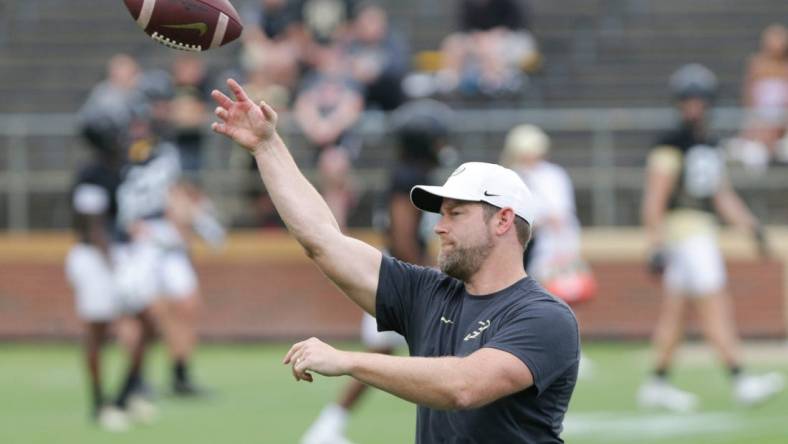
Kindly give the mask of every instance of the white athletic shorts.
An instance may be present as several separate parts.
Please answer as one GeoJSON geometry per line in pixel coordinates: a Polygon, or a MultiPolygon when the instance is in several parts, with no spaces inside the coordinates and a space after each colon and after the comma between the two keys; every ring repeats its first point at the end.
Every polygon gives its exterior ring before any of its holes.
{"type": "Polygon", "coordinates": [[[664,277],[664,283],[666,287],[676,293],[692,297],[702,297],[722,290],[726,284],[726,275],[722,255],[713,234],[697,234],[671,244],[668,250],[667,264],[664,277]]]}
{"type": "MultiPolygon", "coordinates": [[[[71,248],[66,258],[65,267],[66,276],[75,293],[75,303],[78,316],[85,321],[94,322],[108,322],[121,315],[122,309],[112,269],[98,248],[92,245],[79,243],[71,248]]],[[[113,246],[111,253],[114,259],[118,253],[117,249],[113,246]]]]}
{"type": "Polygon", "coordinates": [[[129,305],[137,308],[146,306],[159,297],[171,300],[177,300],[184,299],[196,293],[198,289],[197,276],[190,259],[185,251],[180,249],[166,249],[148,242],[136,242],[128,247],[128,253],[120,264],[118,273],[122,292],[129,305]]]}
{"type": "Polygon", "coordinates": [[[392,331],[380,332],[377,331],[377,322],[375,318],[365,312],[362,319],[361,328],[361,334],[362,342],[367,348],[372,349],[395,348],[407,345],[405,339],[397,333],[392,331]]]}

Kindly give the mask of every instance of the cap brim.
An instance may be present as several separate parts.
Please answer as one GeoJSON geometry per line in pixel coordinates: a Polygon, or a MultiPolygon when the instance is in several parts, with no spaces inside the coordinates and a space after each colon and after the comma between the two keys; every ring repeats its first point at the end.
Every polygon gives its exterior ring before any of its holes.
{"type": "Polygon", "coordinates": [[[436,213],[440,213],[440,208],[444,198],[466,201],[475,202],[481,201],[478,198],[465,195],[463,196],[449,192],[443,186],[426,186],[420,185],[412,188],[410,195],[411,202],[418,208],[424,211],[436,213]]]}

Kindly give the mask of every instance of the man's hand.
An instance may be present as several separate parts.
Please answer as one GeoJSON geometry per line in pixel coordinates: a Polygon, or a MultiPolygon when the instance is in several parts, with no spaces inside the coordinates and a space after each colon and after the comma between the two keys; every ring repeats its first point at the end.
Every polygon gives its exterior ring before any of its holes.
{"type": "Polygon", "coordinates": [[[277,114],[270,106],[263,102],[258,105],[252,102],[241,86],[234,79],[228,79],[227,83],[236,100],[235,102],[218,90],[212,90],[212,96],[219,106],[215,110],[215,114],[222,121],[212,123],[212,129],[217,133],[227,136],[253,154],[263,144],[273,139],[276,133],[277,114]]]}
{"type": "Polygon", "coordinates": [[[315,372],[324,376],[341,376],[349,373],[350,364],[349,353],[338,350],[314,337],[307,340],[294,344],[283,359],[283,365],[291,364],[293,375],[297,381],[302,380],[312,382],[313,378],[309,371],[315,372]]]}

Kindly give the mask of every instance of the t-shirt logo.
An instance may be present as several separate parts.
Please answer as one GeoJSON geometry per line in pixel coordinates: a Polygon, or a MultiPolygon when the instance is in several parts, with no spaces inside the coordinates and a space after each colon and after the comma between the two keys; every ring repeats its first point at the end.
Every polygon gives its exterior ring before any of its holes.
{"type": "Polygon", "coordinates": [[[477,338],[482,332],[490,327],[490,320],[485,320],[487,321],[479,321],[480,327],[476,330],[470,333],[465,336],[464,341],[469,341],[469,340],[477,338]]]}

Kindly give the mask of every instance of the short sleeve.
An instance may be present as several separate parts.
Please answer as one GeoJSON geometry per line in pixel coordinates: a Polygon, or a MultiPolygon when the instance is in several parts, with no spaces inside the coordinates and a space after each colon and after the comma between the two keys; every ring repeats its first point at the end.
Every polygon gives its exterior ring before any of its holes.
{"type": "Polygon", "coordinates": [[[376,297],[376,315],[378,327],[378,331],[394,331],[403,335],[411,345],[411,334],[429,310],[431,300],[435,297],[441,282],[448,278],[437,271],[429,268],[413,265],[384,255],[380,268],[379,281],[376,297]],[[413,308],[418,304],[418,309],[413,308]]]}
{"type": "Polygon", "coordinates": [[[72,203],[74,209],[77,213],[89,215],[99,215],[104,213],[108,210],[110,203],[110,197],[108,191],[100,186],[93,184],[80,184],[75,189],[73,194],[72,203]]]}
{"type": "Polygon", "coordinates": [[[579,337],[576,319],[569,308],[558,303],[550,303],[534,308],[520,309],[503,322],[505,323],[484,346],[505,351],[517,357],[528,367],[534,378],[534,384],[539,395],[568,369],[579,361],[579,337]]]}
{"type": "Polygon", "coordinates": [[[656,171],[663,174],[672,175],[678,174],[681,170],[682,156],[680,151],[672,146],[663,145],[655,148],[650,154],[648,158],[647,164],[649,171],[656,171]]]}

